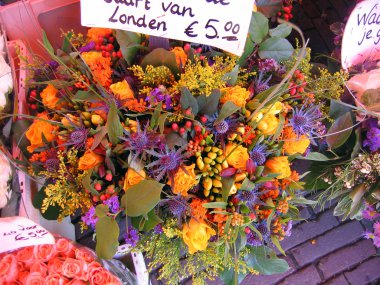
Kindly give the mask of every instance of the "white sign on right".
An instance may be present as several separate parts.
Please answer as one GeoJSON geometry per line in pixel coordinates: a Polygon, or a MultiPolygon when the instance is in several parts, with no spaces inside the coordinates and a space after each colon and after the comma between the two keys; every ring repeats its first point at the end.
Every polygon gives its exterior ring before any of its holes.
{"type": "Polygon", "coordinates": [[[342,67],[346,69],[354,65],[362,64],[367,61],[375,61],[380,59],[380,0],[367,0],[359,3],[355,8],[350,16],[345,28],[342,44],[342,51],[341,55],[342,67]]]}

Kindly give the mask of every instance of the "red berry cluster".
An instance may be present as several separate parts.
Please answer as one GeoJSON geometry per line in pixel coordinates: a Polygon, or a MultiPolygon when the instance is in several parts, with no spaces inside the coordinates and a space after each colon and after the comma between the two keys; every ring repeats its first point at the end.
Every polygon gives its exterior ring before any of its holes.
{"type": "Polygon", "coordinates": [[[292,96],[297,96],[297,94],[302,93],[306,90],[304,88],[306,87],[307,83],[305,80],[305,76],[304,75],[300,70],[296,70],[293,75],[293,77],[291,81],[290,80],[289,93],[292,96]]]}
{"type": "Polygon", "coordinates": [[[280,10],[277,14],[277,15],[279,18],[283,18],[284,20],[288,21],[293,18],[292,10],[293,8],[293,1],[291,0],[283,0],[281,12],[280,10]]]}
{"type": "Polygon", "coordinates": [[[112,182],[113,178],[113,176],[111,172],[107,170],[103,178],[104,179],[95,180],[93,186],[95,190],[99,192],[99,196],[95,195],[92,198],[94,202],[104,201],[108,199],[115,194],[116,191],[115,186],[113,183],[110,184],[106,182],[112,182]]]}
{"type": "Polygon", "coordinates": [[[34,90],[30,91],[28,98],[29,108],[34,111],[37,110],[38,106],[37,105],[38,100],[37,97],[38,97],[37,90],[33,89],[34,90]]]}
{"type": "Polygon", "coordinates": [[[102,51],[102,56],[105,57],[112,57],[113,59],[117,59],[122,57],[122,53],[120,49],[116,52],[117,47],[115,44],[115,39],[112,34],[110,34],[103,37],[99,36],[98,40],[96,43],[95,49],[98,51],[102,51]]]}

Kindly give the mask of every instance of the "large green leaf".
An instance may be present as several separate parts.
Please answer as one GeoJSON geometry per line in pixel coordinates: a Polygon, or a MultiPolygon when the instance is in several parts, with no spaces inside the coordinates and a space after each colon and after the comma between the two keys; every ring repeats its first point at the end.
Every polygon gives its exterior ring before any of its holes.
{"type": "Polygon", "coordinates": [[[141,39],[140,35],[136,33],[128,31],[122,30],[116,30],[115,35],[118,43],[119,43],[122,54],[125,60],[131,65],[133,64],[135,55],[136,55],[140,47],[141,39]]]}
{"type": "MultiPolygon", "coordinates": [[[[219,274],[220,279],[223,281],[223,284],[228,285],[236,285],[235,280],[235,274],[238,274],[232,269],[228,269],[230,270],[225,270],[219,274]]],[[[239,274],[237,280],[239,285],[242,282],[247,275],[248,274],[239,274]]]]}
{"type": "Polygon", "coordinates": [[[269,30],[269,25],[268,20],[264,15],[259,12],[253,12],[252,15],[249,30],[249,35],[253,42],[260,44],[267,35],[269,30]]]}
{"type": "Polygon", "coordinates": [[[268,58],[272,58],[278,61],[286,60],[287,59],[293,54],[294,50],[292,46],[289,41],[283,38],[275,37],[266,40],[262,43],[260,44],[259,51],[259,56],[264,59],[268,58]]]}
{"type": "Polygon", "coordinates": [[[219,89],[214,89],[210,95],[206,97],[207,96],[203,95],[197,97],[197,101],[199,106],[199,112],[208,115],[212,115],[217,111],[219,102],[221,95],[221,93],[219,89]]]}
{"type": "Polygon", "coordinates": [[[144,180],[139,183],[129,188],[126,192],[122,198],[122,205],[125,209],[126,214],[131,217],[135,217],[146,214],[152,210],[156,206],[160,200],[160,196],[162,189],[164,185],[157,182],[153,180],[144,180]]]}
{"type": "Polygon", "coordinates": [[[270,248],[265,246],[259,247],[250,247],[251,254],[249,256],[248,260],[248,264],[251,266],[261,274],[265,275],[269,275],[281,273],[288,271],[290,268],[288,264],[285,260],[278,258],[274,252],[270,248]]]}
{"type": "Polygon", "coordinates": [[[249,36],[246,40],[244,51],[240,58],[239,59],[237,63],[241,66],[243,66],[244,67],[248,58],[252,53],[254,51],[255,45],[253,41],[252,41],[250,37],[249,36]]]}
{"type": "Polygon", "coordinates": [[[235,85],[238,78],[239,69],[239,65],[236,65],[231,72],[226,73],[223,77],[223,81],[224,79],[228,85],[233,86],[235,85]]]}
{"type": "Polygon", "coordinates": [[[107,205],[101,204],[99,205],[97,205],[95,209],[95,213],[98,218],[102,218],[106,216],[109,212],[109,207],[107,205]]]}
{"type": "Polygon", "coordinates": [[[162,66],[167,66],[177,78],[180,71],[176,61],[175,54],[171,52],[161,48],[157,48],[144,57],[144,58],[141,63],[142,68],[146,68],[146,66],[151,65],[155,67],[162,66]]]}
{"type": "Polygon", "coordinates": [[[284,38],[290,35],[290,34],[292,30],[291,26],[290,26],[287,24],[282,24],[273,29],[269,30],[269,35],[272,37],[280,37],[284,38]]]}
{"type": "Polygon", "coordinates": [[[119,245],[118,239],[120,230],[118,224],[113,218],[108,216],[103,217],[98,219],[95,227],[96,231],[96,252],[99,258],[104,259],[111,259],[115,254],[119,245]]]}
{"type": "Polygon", "coordinates": [[[363,94],[360,99],[361,103],[363,103],[370,111],[379,112],[380,112],[380,88],[378,89],[372,89],[366,90],[363,94]]]}
{"type": "Polygon", "coordinates": [[[191,111],[194,116],[195,116],[198,114],[199,108],[197,100],[192,94],[187,87],[182,87],[181,91],[180,104],[182,108],[182,109],[186,109],[191,108],[191,111]]]}
{"type": "Polygon", "coordinates": [[[119,142],[120,138],[123,134],[123,127],[120,121],[116,104],[112,101],[110,104],[109,114],[108,112],[106,127],[108,132],[108,136],[110,141],[113,145],[115,145],[119,142]]]}
{"type": "Polygon", "coordinates": [[[350,112],[348,112],[338,118],[333,124],[328,131],[327,134],[326,140],[328,145],[331,149],[335,149],[343,145],[351,135],[353,127],[353,123],[350,112]]]}

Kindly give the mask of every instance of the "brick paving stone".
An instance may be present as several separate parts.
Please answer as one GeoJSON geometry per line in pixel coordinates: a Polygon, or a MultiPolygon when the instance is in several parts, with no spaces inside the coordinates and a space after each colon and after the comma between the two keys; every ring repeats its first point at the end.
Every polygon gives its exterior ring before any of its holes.
{"type": "Polygon", "coordinates": [[[343,274],[327,282],[324,282],[323,285],[349,285],[349,284],[343,274]]]}
{"type": "Polygon", "coordinates": [[[293,261],[288,256],[284,258],[288,263],[290,267],[290,269],[286,272],[280,274],[270,275],[258,275],[260,276],[252,275],[248,275],[243,281],[241,285],[253,285],[251,284],[258,285],[271,285],[276,283],[295,272],[297,270],[295,265],[293,261]]]}
{"type": "Polygon", "coordinates": [[[295,226],[304,222],[307,220],[309,220],[312,216],[312,210],[307,207],[303,207],[300,211],[300,217],[304,220],[295,221],[293,222],[293,226],[295,226]]]}
{"type": "Polygon", "coordinates": [[[286,251],[312,238],[322,234],[333,228],[339,224],[337,220],[333,215],[333,213],[331,210],[321,214],[316,220],[304,222],[296,226],[292,230],[292,234],[290,238],[285,238],[281,244],[284,250],[286,251]]]}
{"type": "Polygon", "coordinates": [[[376,250],[371,240],[362,240],[357,243],[351,246],[344,248],[333,253],[321,259],[318,264],[319,269],[321,270],[325,278],[327,279],[342,271],[346,270],[350,268],[376,254],[376,250]]]}
{"type": "Polygon", "coordinates": [[[363,233],[363,229],[360,223],[356,221],[354,221],[342,225],[337,227],[323,235],[317,238],[312,242],[310,241],[303,244],[292,250],[291,251],[295,258],[298,265],[303,266],[314,261],[323,256],[333,251],[343,247],[352,243],[361,238],[363,233]]]}
{"type": "Polygon", "coordinates": [[[306,285],[304,284],[311,285],[316,285],[320,283],[322,281],[320,276],[316,268],[312,265],[309,266],[289,276],[279,283],[277,284],[280,285],[306,285]]]}
{"type": "Polygon", "coordinates": [[[345,276],[349,283],[355,285],[363,285],[367,284],[371,282],[378,281],[376,284],[379,284],[380,280],[380,259],[379,257],[375,257],[363,263],[355,269],[350,272],[348,272],[344,273],[345,276]]]}

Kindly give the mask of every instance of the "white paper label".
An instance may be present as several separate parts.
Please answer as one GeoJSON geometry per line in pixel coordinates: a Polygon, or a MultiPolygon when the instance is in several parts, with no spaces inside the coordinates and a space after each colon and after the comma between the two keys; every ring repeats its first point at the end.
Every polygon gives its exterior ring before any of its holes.
{"type": "Polygon", "coordinates": [[[7,218],[0,218],[0,253],[9,251],[24,247],[45,244],[55,244],[55,238],[47,230],[30,220],[26,218],[22,217],[11,217],[7,218]]]}
{"type": "Polygon", "coordinates": [[[249,27],[252,11],[254,4],[254,0],[81,0],[81,22],[83,26],[111,28],[132,31],[145,34],[174,39],[203,44],[217,47],[240,56],[243,52],[249,27]]]}
{"type": "Polygon", "coordinates": [[[366,61],[374,61],[380,59],[380,0],[369,0],[361,2],[357,5],[350,16],[345,28],[342,44],[341,60],[343,68],[346,69],[351,66],[363,63],[366,61]]]}

